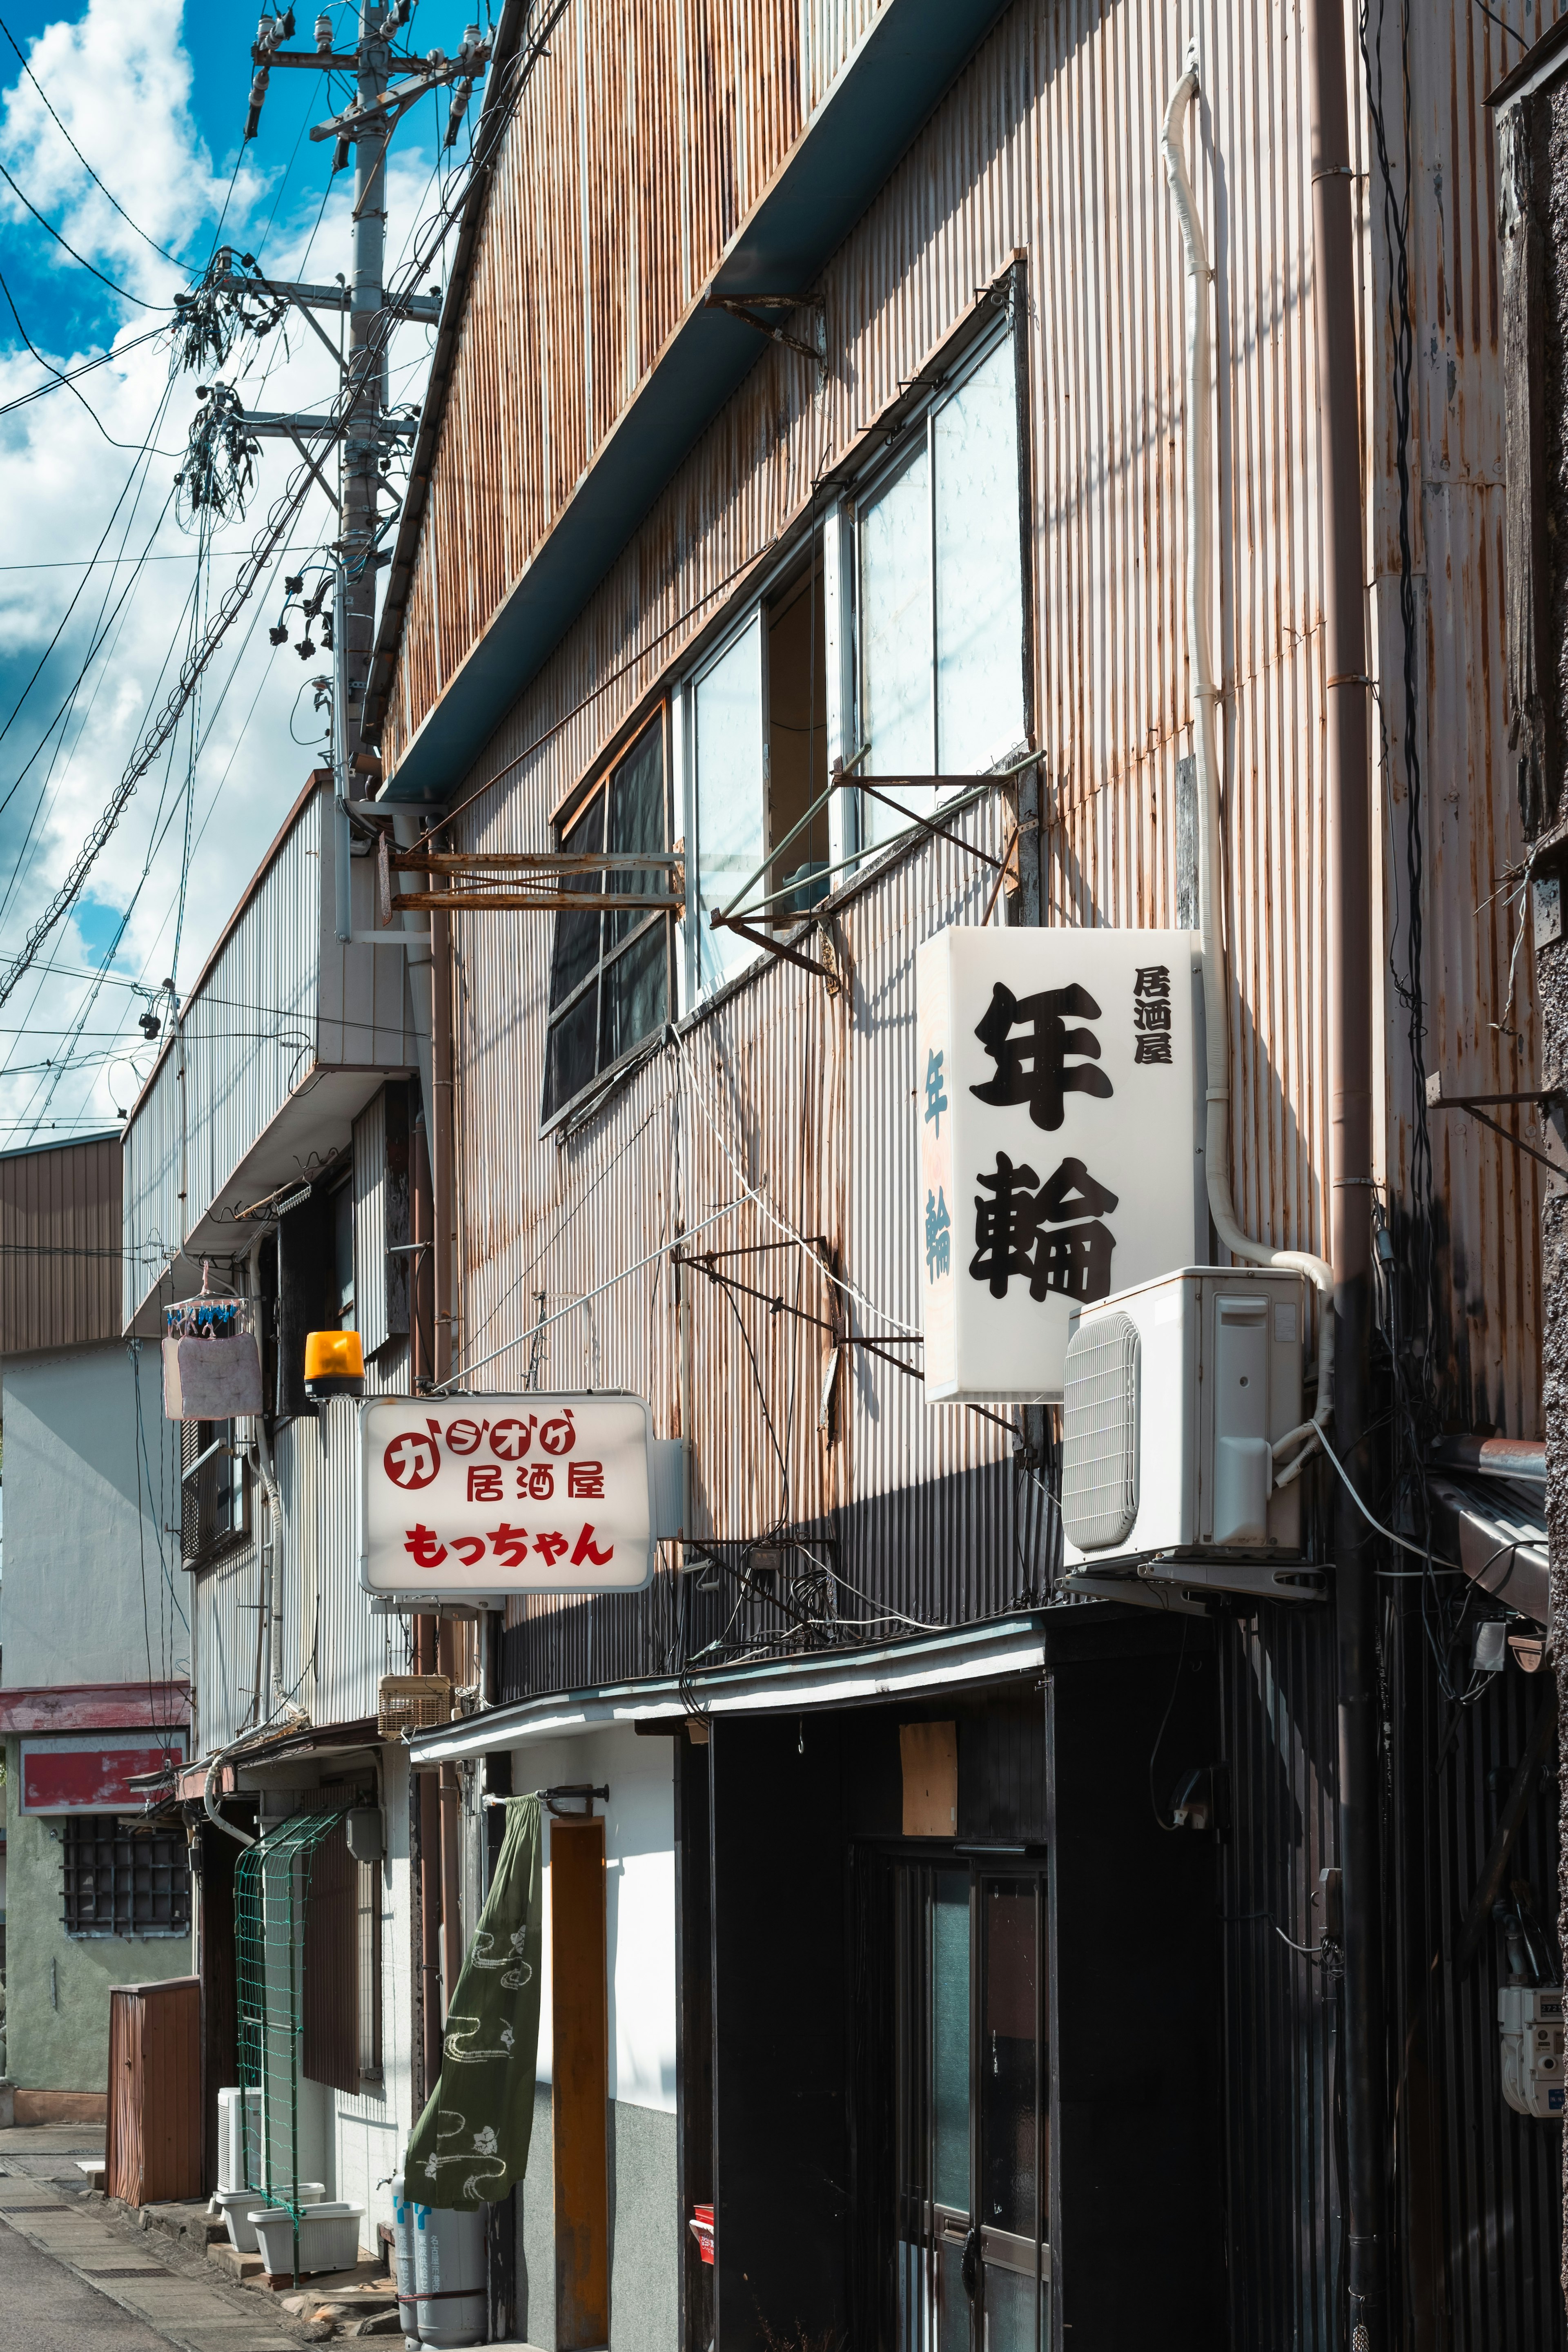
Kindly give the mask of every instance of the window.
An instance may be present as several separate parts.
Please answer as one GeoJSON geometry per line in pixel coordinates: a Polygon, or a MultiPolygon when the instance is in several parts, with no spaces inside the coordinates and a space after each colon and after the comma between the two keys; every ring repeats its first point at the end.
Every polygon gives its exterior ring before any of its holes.
{"type": "Polygon", "coordinates": [[[190,1882],[186,1843],[183,1832],[127,1826],[114,1816],[67,1816],[64,1822],[63,1924],[68,1935],[80,1937],[183,1936],[190,1928],[190,1882]]]}
{"type": "Polygon", "coordinates": [[[235,1430],[248,1425],[228,1422],[187,1422],[181,1424],[182,1475],[182,1556],[186,1566],[201,1560],[218,1547],[249,1533],[249,1501],[246,1465],[235,1430]]]}
{"type": "MultiPolygon", "coordinates": [[[[869,772],[884,776],[982,774],[1025,743],[1023,549],[1015,352],[1010,334],[995,342],[936,399],[888,471],[867,487],[854,504],[858,735],[869,772]]],[[[874,847],[902,827],[898,811],[867,796],[862,815],[862,843],[874,847]]],[[[923,814],[934,804],[929,793],[896,795],[901,806],[923,814]]]]}
{"type": "MultiPolygon", "coordinates": [[[[629,908],[558,914],[550,977],[544,1114],[549,1120],[644,1040],[663,1029],[670,1006],[670,917],[661,910],[629,908]]],[[[578,805],[560,838],[560,849],[569,855],[664,853],[667,842],[664,723],[662,710],[578,805]]],[[[562,888],[592,895],[646,894],[668,890],[668,869],[662,867],[609,870],[591,867],[564,882],[562,888]]]]}
{"type": "Polygon", "coordinates": [[[784,853],[746,901],[772,898],[762,922],[796,923],[827,887],[828,819],[824,809],[803,833],[795,831],[829,782],[822,575],[821,562],[801,567],[761,604],[687,690],[696,843],[696,975],[699,991],[711,991],[755,957],[757,945],[731,930],[712,929],[711,918],[736,899],[772,850],[784,853]]]}

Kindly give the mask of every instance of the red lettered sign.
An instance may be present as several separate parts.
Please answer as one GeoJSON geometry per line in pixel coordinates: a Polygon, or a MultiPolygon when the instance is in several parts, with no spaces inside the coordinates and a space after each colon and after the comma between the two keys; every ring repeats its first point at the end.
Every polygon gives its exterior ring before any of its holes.
{"type": "Polygon", "coordinates": [[[361,1585],[373,1594],[469,1597],[534,1591],[612,1591],[641,1589],[652,1576],[653,1556],[648,1408],[640,1398],[598,1394],[368,1399],[361,1409],[360,1551],[361,1585]]]}

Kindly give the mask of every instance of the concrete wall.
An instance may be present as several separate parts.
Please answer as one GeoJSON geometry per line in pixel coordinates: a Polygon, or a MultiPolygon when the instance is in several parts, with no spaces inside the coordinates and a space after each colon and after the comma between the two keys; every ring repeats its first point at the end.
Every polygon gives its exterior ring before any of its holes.
{"type": "Polygon", "coordinates": [[[57,1354],[8,1360],[0,1371],[0,1412],[4,1418],[5,1514],[4,1686],[10,1688],[167,1680],[189,1674],[188,1601],[176,1538],[160,1537],[159,1521],[179,1522],[178,1478],[170,1455],[175,1426],[163,1421],[158,1351],[144,1348],[140,1368],[141,1429],[139,1438],[136,1376],[127,1347],[119,1342],[57,1354]],[[147,1508],[141,1444],[153,1490],[153,1507],[147,1508]]]}
{"type": "MultiPolygon", "coordinates": [[[[518,1791],[561,1782],[609,1783],[605,1813],[610,2094],[611,2352],[674,2352],[677,2332],[681,2217],[677,2191],[675,1900],[674,1834],[673,1741],[640,1739],[630,1729],[529,1745],[513,1751],[513,1788],[518,1791]]],[[[519,2205],[517,2335],[545,2352],[556,2347],[551,2116],[551,1997],[549,1880],[547,1841],[541,2022],[534,2132],[519,2205]]]]}
{"type": "Polygon", "coordinates": [[[6,1740],[7,1911],[5,1952],[7,2073],[20,2088],[105,2094],[107,2083],[110,1989],[117,1985],[156,1980],[193,1972],[191,1937],[72,1937],[61,1927],[63,1849],[56,1821],[17,1814],[16,1801],[20,1783],[20,1742],[13,1738],[6,1740]]]}

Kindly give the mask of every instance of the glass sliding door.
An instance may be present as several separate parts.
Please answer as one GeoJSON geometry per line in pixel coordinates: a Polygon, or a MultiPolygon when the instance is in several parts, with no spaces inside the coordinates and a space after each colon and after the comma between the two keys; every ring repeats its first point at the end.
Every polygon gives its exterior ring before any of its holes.
{"type": "Polygon", "coordinates": [[[1043,1951],[1044,1874],[995,1876],[982,1865],[902,1864],[897,1873],[896,2112],[898,2352],[1049,2352],[1043,1951]]]}

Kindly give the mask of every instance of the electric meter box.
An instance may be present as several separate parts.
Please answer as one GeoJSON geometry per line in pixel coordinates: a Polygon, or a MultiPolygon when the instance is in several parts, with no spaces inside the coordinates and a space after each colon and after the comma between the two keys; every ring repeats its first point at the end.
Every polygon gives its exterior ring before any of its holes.
{"type": "Polygon", "coordinates": [[[1069,1569],[1139,1561],[1155,1555],[1274,1560],[1299,1556],[1302,1536],[1300,1485],[1275,1486],[1272,1446],[1301,1423],[1305,1284],[1294,1269],[1189,1266],[1083,1307],[1074,1318],[1065,1355],[1061,1501],[1065,1564],[1069,1569]]]}

